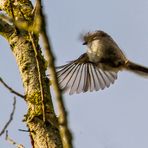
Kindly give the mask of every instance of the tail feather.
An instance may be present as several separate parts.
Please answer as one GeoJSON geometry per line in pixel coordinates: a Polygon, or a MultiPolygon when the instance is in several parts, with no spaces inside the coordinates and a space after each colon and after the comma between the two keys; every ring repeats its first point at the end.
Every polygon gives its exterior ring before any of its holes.
{"type": "Polygon", "coordinates": [[[127,61],[126,65],[125,65],[127,70],[128,70],[142,76],[147,76],[148,78],[148,68],[132,62],[131,61],[127,61]]]}

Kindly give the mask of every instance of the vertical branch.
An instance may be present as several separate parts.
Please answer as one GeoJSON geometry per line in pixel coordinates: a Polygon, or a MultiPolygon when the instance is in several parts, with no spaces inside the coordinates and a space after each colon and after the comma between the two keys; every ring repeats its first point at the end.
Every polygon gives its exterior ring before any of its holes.
{"type": "Polygon", "coordinates": [[[43,40],[44,48],[46,52],[48,63],[49,61],[49,67],[52,77],[53,81],[53,85],[57,101],[59,112],[59,127],[62,140],[63,146],[65,148],[72,148],[72,135],[69,129],[68,124],[67,116],[67,112],[65,108],[64,102],[59,85],[58,86],[58,81],[54,64],[55,59],[54,58],[53,54],[51,50],[51,47],[50,42],[47,35],[46,26],[45,17],[42,11],[41,6],[41,0],[37,0],[36,9],[41,25],[39,29],[40,29],[42,38],[43,40]]]}
{"type": "Polygon", "coordinates": [[[43,119],[44,123],[46,119],[45,115],[46,117],[46,110],[45,105],[46,107],[45,103],[44,92],[43,85],[42,81],[41,70],[39,62],[39,58],[38,60],[39,57],[37,49],[35,44],[34,41],[32,33],[29,32],[30,39],[32,43],[33,48],[35,53],[36,63],[37,63],[37,67],[39,79],[40,88],[41,92],[42,105],[43,117],[43,119]]]}

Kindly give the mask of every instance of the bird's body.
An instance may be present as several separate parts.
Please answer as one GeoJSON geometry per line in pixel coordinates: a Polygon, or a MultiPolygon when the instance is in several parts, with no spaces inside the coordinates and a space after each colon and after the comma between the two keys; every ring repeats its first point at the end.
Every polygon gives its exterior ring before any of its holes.
{"type": "Polygon", "coordinates": [[[117,75],[118,71],[123,70],[128,70],[136,73],[142,75],[147,75],[148,77],[148,68],[141,66],[129,61],[126,57],[122,51],[112,38],[106,33],[102,31],[97,31],[93,33],[89,33],[84,36],[84,41],[83,45],[87,45],[87,52],[82,55],[77,59],[65,65],[59,67],[57,71],[59,82],[61,89],[65,90],[69,90],[70,94],[96,90],[97,91],[106,87],[108,87],[117,79],[117,75]]]}
{"type": "MultiPolygon", "coordinates": [[[[97,39],[93,40],[92,41],[87,43],[88,48],[87,49],[87,54],[91,62],[101,64],[104,68],[104,70],[109,69],[109,70],[113,68],[114,69],[118,68],[118,69],[123,67],[119,67],[128,60],[126,58],[125,56],[118,46],[109,35],[102,31],[97,32],[93,33],[93,35],[98,36],[100,36],[97,39]]],[[[91,34],[90,34],[85,35],[89,38],[91,34]]]]}

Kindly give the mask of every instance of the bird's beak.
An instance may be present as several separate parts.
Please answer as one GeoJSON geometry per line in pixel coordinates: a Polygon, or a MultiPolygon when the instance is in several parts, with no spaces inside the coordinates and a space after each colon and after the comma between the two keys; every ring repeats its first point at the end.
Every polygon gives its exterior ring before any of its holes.
{"type": "Polygon", "coordinates": [[[88,42],[84,42],[83,45],[86,45],[87,43],[88,42]]]}

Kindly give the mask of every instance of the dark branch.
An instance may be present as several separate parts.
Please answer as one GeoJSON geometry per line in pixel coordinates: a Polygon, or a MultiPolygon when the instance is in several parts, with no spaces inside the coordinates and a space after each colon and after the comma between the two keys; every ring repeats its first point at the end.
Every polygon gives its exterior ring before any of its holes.
{"type": "Polygon", "coordinates": [[[16,106],[16,98],[14,96],[13,109],[10,115],[10,118],[5,125],[0,133],[0,136],[3,134],[13,119],[14,114],[16,106]]]}
{"type": "Polygon", "coordinates": [[[18,129],[19,131],[24,132],[32,132],[30,130],[18,129]]]}
{"type": "Polygon", "coordinates": [[[0,82],[12,93],[24,99],[25,97],[25,96],[17,92],[5,83],[1,77],[0,78],[0,82]]]}

